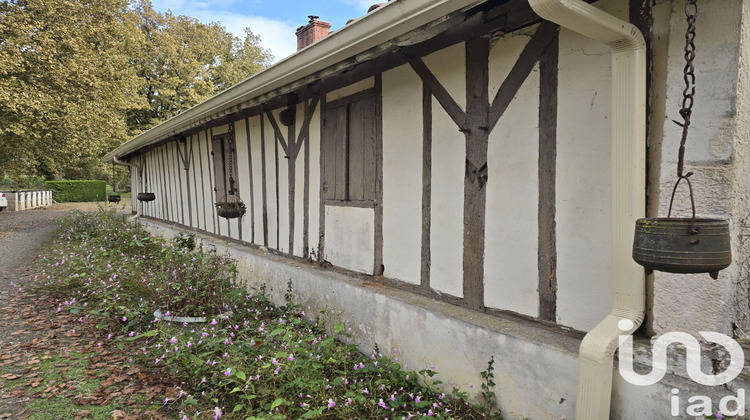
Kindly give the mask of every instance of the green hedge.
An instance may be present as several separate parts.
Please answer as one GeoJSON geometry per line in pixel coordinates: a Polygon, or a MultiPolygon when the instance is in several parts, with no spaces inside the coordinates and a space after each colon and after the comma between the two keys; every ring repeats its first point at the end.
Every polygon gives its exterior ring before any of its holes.
{"type": "Polygon", "coordinates": [[[71,181],[47,181],[45,184],[45,190],[51,190],[53,199],[58,202],[81,202],[106,201],[106,182],[99,180],[73,180],[71,181]]]}

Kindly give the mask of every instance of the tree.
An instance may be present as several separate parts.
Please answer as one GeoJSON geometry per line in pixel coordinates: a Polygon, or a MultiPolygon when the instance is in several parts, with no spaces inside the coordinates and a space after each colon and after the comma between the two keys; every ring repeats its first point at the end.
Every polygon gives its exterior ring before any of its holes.
{"type": "Polygon", "coordinates": [[[0,0],[0,163],[0,176],[42,175],[48,178],[102,178],[109,172],[99,161],[100,156],[135,135],[185,110],[258,71],[268,64],[273,57],[258,45],[259,40],[248,28],[244,42],[233,36],[219,23],[203,24],[192,18],[155,12],[148,0],[132,3],[127,0],[0,0]]]}
{"type": "Polygon", "coordinates": [[[141,48],[134,56],[133,65],[141,81],[140,92],[147,99],[148,107],[134,110],[128,116],[129,126],[134,130],[149,128],[199,103],[220,91],[237,83],[262,69],[269,64],[272,58],[271,54],[259,46],[259,39],[248,27],[244,41],[239,40],[218,23],[204,24],[190,17],[155,12],[148,0],[144,0],[132,8],[139,19],[138,26],[141,39],[141,48]]]}
{"type": "Polygon", "coordinates": [[[122,70],[128,67],[128,50],[133,47],[133,38],[127,28],[126,0],[59,1],[55,0],[12,0],[0,3],[0,158],[3,162],[2,171],[7,174],[40,174],[50,178],[61,176],[67,167],[80,167],[127,138],[127,128],[123,114],[141,100],[135,93],[138,80],[132,73],[122,70]]]}

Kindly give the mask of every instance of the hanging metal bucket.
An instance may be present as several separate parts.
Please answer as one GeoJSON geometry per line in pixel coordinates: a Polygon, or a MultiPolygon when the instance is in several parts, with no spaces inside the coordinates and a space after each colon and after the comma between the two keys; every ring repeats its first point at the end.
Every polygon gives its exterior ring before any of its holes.
{"type": "Polygon", "coordinates": [[[146,202],[154,201],[156,197],[155,198],[155,193],[151,192],[143,192],[137,194],[137,198],[139,201],[146,202]]]}
{"type": "Polygon", "coordinates": [[[121,196],[119,195],[109,195],[108,198],[108,202],[113,203],[119,203],[121,200],[121,196]]]}
{"type": "Polygon", "coordinates": [[[728,221],[719,219],[667,218],[643,218],[636,221],[633,249],[633,259],[639,264],[648,269],[676,273],[709,273],[712,278],[717,279],[719,271],[731,265],[731,247],[728,221]]]}
{"type": "Polygon", "coordinates": [[[246,212],[246,207],[244,203],[240,201],[241,202],[219,202],[215,204],[217,208],[217,214],[221,217],[229,219],[242,217],[246,212]]]}

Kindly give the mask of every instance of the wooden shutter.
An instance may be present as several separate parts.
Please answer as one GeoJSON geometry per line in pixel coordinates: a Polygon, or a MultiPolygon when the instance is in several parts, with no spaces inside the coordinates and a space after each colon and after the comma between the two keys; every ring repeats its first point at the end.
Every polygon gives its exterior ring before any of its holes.
{"type": "Polygon", "coordinates": [[[347,114],[346,105],[336,107],[327,109],[325,115],[322,145],[323,163],[323,199],[347,200],[347,194],[346,190],[347,186],[347,114]]]}
{"type": "Polygon", "coordinates": [[[353,201],[376,200],[375,188],[376,178],[376,155],[375,151],[376,143],[376,96],[371,96],[349,104],[349,122],[348,139],[349,143],[348,186],[348,199],[353,201]]]}

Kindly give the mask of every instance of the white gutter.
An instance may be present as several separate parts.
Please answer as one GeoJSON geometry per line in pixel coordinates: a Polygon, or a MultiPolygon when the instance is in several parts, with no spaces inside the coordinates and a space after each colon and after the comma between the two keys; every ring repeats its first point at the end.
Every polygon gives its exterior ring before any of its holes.
{"type": "MultiPolygon", "coordinates": [[[[614,302],[610,314],[584,337],[579,352],[579,371],[576,413],[576,420],[601,420],[610,418],[610,408],[614,353],[618,345],[619,334],[631,334],[643,321],[645,309],[645,271],[631,259],[634,221],[645,214],[646,169],[645,164],[646,55],[646,46],[643,36],[636,27],[580,0],[529,0],[530,5],[538,15],[563,27],[602,42],[610,47],[612,58],[611,172],[612,180],[612,254],[614,302]]],[[[591,279],[595,283],[601,279],[591,279]]]]}
{"type": "Polygon", "coordinates": [[[135,202],[136,204],[136,214],[129,217],[128,220],[133,221],[141,216],[142,207],[142,203],[137,199],[138,191],[138,187],[141,183],[140,174],[140,166],[127,162],[120,161],[115,155],[111,158],[113,162],[121,165],[131,167],[135,169],[136,176],[137,178],[135,184],[135,190],[131,192],[131,208],[135,202]]]}
{"type": "Polygon", "coordinates": [[[359,54],[468,6],[479,3],[485,0],[398,0],[390,2],[360,18],[358,21],[333,32],[323,39],[299,51],[276,64],[145,132],[139,135],[105,155],[101,160],[107,162],[196,126],[230,110],[239,110],[245,102],[266,94],[274,95],[274,91],[359,54]]]}

